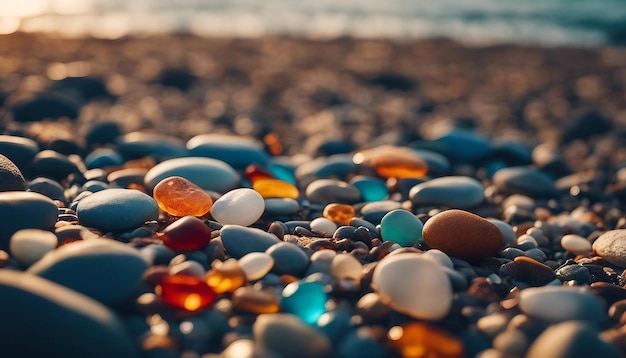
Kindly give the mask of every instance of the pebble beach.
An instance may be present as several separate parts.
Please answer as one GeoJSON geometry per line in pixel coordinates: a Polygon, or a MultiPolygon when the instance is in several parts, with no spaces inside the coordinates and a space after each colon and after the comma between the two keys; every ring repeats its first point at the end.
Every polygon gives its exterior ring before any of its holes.
{"type": "Polygon", "coordinates": [[[589,48],[500,45],[469,47],[444,39],[402,41],[343,38],[322,41],[284,36],[254,38],[205,38],[180,34],[102,40],[17,33],[0,38],[0,357],[258,358],[319,357],[479,358],[626,356],[626,48],[605,46],[589,48]]]}

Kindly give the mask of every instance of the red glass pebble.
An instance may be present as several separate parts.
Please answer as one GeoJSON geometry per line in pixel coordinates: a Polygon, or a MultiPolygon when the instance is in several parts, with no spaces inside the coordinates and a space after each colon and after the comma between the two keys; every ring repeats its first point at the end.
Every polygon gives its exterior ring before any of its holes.
{"type": "Polygon", "coordinates": [[[258,165],[253,164],[248,166],[245,170],[245,175],[248,180],[253,183],[258,180],[261,179],[274,179],[274,176],[268,171],[262,167],[258,165]]]}
{"type": "Polygon", "coordinates": [[[218,295],[204,282],[195,276],[179,275],[171,275],[163,278],[156,290],[157,295],[161,296],[164,302],[169,305],[189,311],[196,311],[210,306],[218,295]]]}
{"type": "Polygon", "coordinates": [[[211,229],[200,219],[193,216],[186,216],[179,219],[166,227],[158,236],[162,239],[164,244],[173,250],[177,251],[198,250],[203,248],[211,241],[211,229]]]}

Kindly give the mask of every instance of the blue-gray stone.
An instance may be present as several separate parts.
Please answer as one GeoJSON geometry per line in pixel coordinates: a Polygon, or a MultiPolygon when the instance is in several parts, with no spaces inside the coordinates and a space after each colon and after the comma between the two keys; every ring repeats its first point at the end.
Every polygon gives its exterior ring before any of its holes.
{"type": "Polygon", "coordinates": [[[112,306],[130,302],[137,296],[142,285],[142,276],[148,265],[138,250],[116,241],[104,238],[100,239],[85,240],[62,246],[48,253],[33,265],[29,267],[28,272],[37,275],[86,295],[106,305],[112,306]]]}
{"type": "Polygon", "coordinates": [[[180,176],[192,182],[203,189],[220,193],[224,193],[236,187],[240,179],[239,174],[229,165],[221,160],[201,157],[188,157],[171,159],[160,163],[149,170],[145,175],[144,180],[146,187],[152,188],[163,179],[172,176],[180,176]]]}
{"type": "Polygon", "coordinates": [[[236,169],[243,169],[252,164],[256,164],[264,166],[269,162],[269,155],[263,150],[263,146],[256,141],[251,139],[237,136],[214,134],[202,134],[189,139],[186,146],[190,156],[204,157],[216,159],[223,161],[236,169]]]}
{"type": "Polygon", "coordinates": [[[335,179],[317,179],[308,185],[305,192],[307,199],[313,204],[323,204],[334,203],[353,204],[359,202],[361,199],[361,193],[357,188],[343,181],[335,179]]]}
{"type": "Polygon", "coordinates": [[[350,154],[337,154],[327,157],[320,157],[302,164],[295,170],[295,175],[299,180],[303,180],[307,178],[329,178],[344,179],[346,176],[354,171],[356,167],[350,154]]]}
{"type": "Polygon", "coordinates": [[[443,155],[434,151],[422,149],[412,149],[428,164],[428,173],[430,176],[441,175],[447,175],[450,173],[451,167],[450,161],[443,155]]]}
{"type": "Polygon", "coordinates": [[[27,171],[34,157],[39,151],[39,145],[33,140],[28,138],[8,135],[0,135],[0,154],[4,155],[10,160],[24,173],[27,171]]]}
{"type": "Polygon", "coordinates": [[[485,157],[491,152],[491,149],[489,141],[472,131],[463,129],[456,128],[435,139],[436,142],[443,143],[448,146],[452,156],[451,161],[470,163],[485,157]]]}
{"type": "Polygon", "coordinates": [[[58,200],[62,202],[67,203],[67,199],[65,197],[65,190],[63,186],[56,181],[48,178],[43,177],[39,177],[34,179],[28,183],[28,191],[42,194],[53,200],[58,200]]]}
{"type": "Polygon", "coordinates": [[[485,197],[483,186],[479,181],[471,177],[457,176],[449,176],[429,180],[413,187],[409,192],[409,196],[414,205],[442,205],[450,208],[467,209],[482,203],[485,197]]]}
{"type": "Polygon", "coordinates": [[[125,358],[136,358],[140,356],[139,350],[123,324],[116,314],[100,303],[72,290],[32,274],[0,269],[0,296],[2,300],[0,307],[0,316],[2,320],[0,327],[0,335],[2,342],[2,356],[16,358],[40,357],[61,358],[108,358],[112,357],[125,358]]]}
{"type": "Polygon", "coordinates": [[[85,164],[88,169],[109,167],[113,166],[114,167],[122,165],[124,163],[124,159],[121,154],[114,150],[110,148],[98,148],[88,154],[85,158],[85,164]]]}
{"type": "Polygon", "coordinates": [[[149,156],[159,160],[163,160],[172,158],[183,157],[189,155],[183,141],[176,137],[163,134],[146,132],[132,132],[116,138],[116,147],[119,153],[124,157],[130,159],[140,158],[149,156]]]}
{"type": "Polygon", "coordinates": [[[238,259],[251,252],[264,252],[273,245],[281,241],[273,235],[259,229],[240,226],[238,225],[225,225],[220,231],[221,239],[228,255],[238,259]]]}
{"type": "Polygon", "coordinates": [[[300,205],[298,201],[293,199],[285,198],[269,198],[265,200],[265,211],[269,213],[275,214],[284,215],[292,214],[300,210],[300,205]]]}
{"type": "Polygon", "coordinates": [[[147,221],[156,220],[159,214],[159,209],[157,204],[153,198],[137,190],[116,188],[114,189],[106,189],[92,194],[79,201],[76,208],[78,218],[81,224],[88,227],[92,227],[105,232],[122,232],[134,229],[142,225],[147,221]]]}
{"type": "Polygon", "coordinates": [[[383,200],[385,201],[372,202],[365,205],[361,208],[361,214],[363,219],[375,225],[379,224],[384,216],[389,212],[393,210],[399,209],[403,206],[399,202],[390,200],[383,200]]]}
{"type": "Polygon", "coordinates": [[[57,220],[58,212],[58,207],[50,198],[38,193],[18,191],[11,191],[9,192],[0,192],[0,216],[2,220],[0,227],[0,249],[8,252],[10,237],[17,231],[23,229],[34,229],[51,230],[54,226],[57,220]]]}
{"type": "Polygon", "coordinates": [[[309,258],[303,250],[295,244],[285,242],[281,242],[271,246],[271,247],[264,251],[274,259],[274,264],[272,271],[279,274],[286,274],[300,277],[306,270],[310,262],[309,258]]]}
{"type": "Polygon", "coordinates": [[[604,341],[600,337],[600,333],[596,327],[584,322],[569,321],[551,326],[541,333],[535,340],[530,347],[525,356],[529,358],[542,358],[546,357],[559,358],[581,358],[592,357],[615,358],[622,357],[617,348],[604,341]]]}
{"type": "Polygon", "coordinates": [[[510,193],[527,195],[533,197],[552,197],[555,193],[555,187],[554,180],[546,174],[530,167],[522,166],[524,167],[509,167],[498,170],[493,177],[493,181],[497,188],[505,192],[510,193]]]}
{"type": "Polygon", "coordinates": [[[264,352],[263,356],[280,357],[298,357],[302,358],[333,357],[332,346],[329,339],[322,333],[305,323],[295,315],[283,313],[277,314],[263,314],[258,316],[253,326],[253,335],[258,347],[264,352]]]}

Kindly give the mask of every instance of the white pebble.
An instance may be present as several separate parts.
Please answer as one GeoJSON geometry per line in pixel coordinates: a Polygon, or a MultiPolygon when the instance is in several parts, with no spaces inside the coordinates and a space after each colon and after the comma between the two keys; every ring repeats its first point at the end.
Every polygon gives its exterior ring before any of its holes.
{"type": "Polygon", "coordinates": [[[271,270],[274,265],[274,261],[271,256],[263,252],[253,252],[247,254],[239,259],[238,262],[240,267],[245,273],[246,277],[249,281],[253,281],[258,280],[262,278],[271,270]]]}
{"type": "Polygon", "coordinates": [[[437,249],[431,249],[423,253],[422,257],[432,260],[437,263],[444,267],[449,267],[447,268],[454,269],[454,265],[452,261],[447,254],[437,249]]]}
{"type": "Polygon", "coordinates": [[[585,238],[578,235],[573,234],[569,234],[563,236],[560,241],[561,245],[565,250],[574,254],[584,255],[589,254],[592,250],[592,244],[585,238]]]}
{"type": "Polygon", "coordinates": [[[391,308],[415,318],[431,321],[436,321],[446,316],[450,310],[453,296],[451,284],[443,268],[438,264],[415,253],[402,253],[387,256],[380,261],[375,269],[372,280],[372,285],[383,301],[387,303],[391,308]]]}
{"type": "Polygon", "coordinates": [[[338,254],[333,258],[331,266],[331,276],[337,280],[341,280],[345,279],[352,280],[358,282],[360,281],[363,275],[363,269],[361,263],[353,256],[349,254],[345,254],[341,253],[343,254],[338,254]]]}
{"type": "Polygon", "coordinates": [[[310,226],[312,231],[323,233],[327,233],[331,234],[334,233],[337,228],[337,225],[332,221],[324,217],[318,217],[310,222],[310,226]]]}
{"type": "Polygon", "coordinates": [[[533,287],[524,289],[520,292],[519,301],[519,306],[522,312],[531,317],[548,322],[554,323],[570,320],[578,320],[596,322],[602,322],[608,319],[606,306],[603,300],[587,291],[581,288],[575,287],[566,287],[561,285],[555,286],[533,287]]]}
{"type": "Polygon", "coordinates": [[[10,239],[9,248],[12,255],[19,263],[25,266],[29,266],[36,262],[47,253],[55,249],[58,244],[58,238],[54,233],[47,231],[35,229],[23,229],[14,233],[10,239]]]}
{"type": "Polygon", "coordinates": [[[211,209],[211,214],[215,220],[224,225],[235,225],[248,226],[256,222],[261,216],[265,209],[265,202],[262,196],[257,192],[248,188],[238,188],[228,192],[215,201],[211,209]]]}

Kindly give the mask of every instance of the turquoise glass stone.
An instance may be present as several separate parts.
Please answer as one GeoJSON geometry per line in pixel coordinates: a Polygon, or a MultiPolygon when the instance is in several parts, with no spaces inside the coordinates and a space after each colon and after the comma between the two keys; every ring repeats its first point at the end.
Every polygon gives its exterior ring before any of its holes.
{"type": "Polygon", "coordinates": [[[367,202],[372,202],[376,201],[385,200],[389,196],[389,191],[387,187],[385,182],[377,178],[368,177],[362,176],[358,176],[351,180],[350,184],[354,185],[361,193],[363,199],[367,202]]]}
{"type": "Polygon", "coordinates": [[[315,325],[320,317],[326,312],[326,306],[327,296],[324,290],[323,284],[318,282],[308,282],[298,281],[288,284],[283,290],[281,303],[283,312],[291,313],[297,316],[306,323],[311,325],[315,325]]]}
{"type": "Polygon", "coordinates": [[[290,168],[286,165],[281,164],[277,163],[270,163],[267,167],[268,171],[277,179],[285,181],[293,185],[297,185],[297,181],[294,175],[293,168],[290,168]]]}
{"type": "Polygon", "coordinates": [[[381,236],[384,241],[388,241],[396,243],[402,246],[408,246],[415,241],[423,239],[422,238],[423,223],[412,213],[403,209],[398,209],[388,212],[382,219],[380,225],[381,236]]]}

